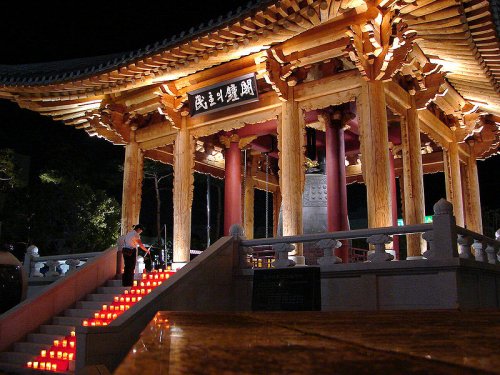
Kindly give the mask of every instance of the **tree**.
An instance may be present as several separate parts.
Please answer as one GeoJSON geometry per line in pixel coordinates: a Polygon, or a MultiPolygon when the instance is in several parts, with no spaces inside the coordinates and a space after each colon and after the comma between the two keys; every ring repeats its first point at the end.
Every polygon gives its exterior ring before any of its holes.
{"type": "Polygon", "coordinates": [[[149,179],[153,181],[153,187],[155,192],[156,204],[156,223],[157,243],[161,244],[162,235],[161,230],[161,201],[160,192],[163,188],[160,187],[161,182],[171,175],[173,175],[172,168],[161,163],[146,159],[144,165],[144,178],[149,179]]]}
{"type": "Polygon", "coordinates": [[[14,158],[14,154],[13,150],[9,149],[2,149],[0,152],[0,192],[9,190],[14,188],[18,184],[19,178],[19,169],[16,165],[14,158]]]}
{"type": "Polygon", "coordinates": [[[75,253],[101,251],[115,243],[119,230],[119,223],[120,209],[117,201],[102,190],[94,189],[72,177],[62,176],[56,171],[51,170],[40,174],[40,182],[29,189],[16,189],[9,197],[6,204],[5,230],[9,232],[9,236],[16,239],[31,240],[40,247],[44,255],[55,253],[75,253]]]}

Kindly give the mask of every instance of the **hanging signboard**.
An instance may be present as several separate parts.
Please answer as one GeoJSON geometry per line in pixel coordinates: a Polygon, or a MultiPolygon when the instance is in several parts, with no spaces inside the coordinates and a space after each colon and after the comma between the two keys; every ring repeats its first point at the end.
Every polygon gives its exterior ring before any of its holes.
{"type": "Polygon", "coordinates": [[[188,93],[189,108],[191,117],[237,106],[251,102],[258,101],[258,93],[256,80],[254,72],[246,75],[242,76],[207,87],[202,88],[188,93]]]}

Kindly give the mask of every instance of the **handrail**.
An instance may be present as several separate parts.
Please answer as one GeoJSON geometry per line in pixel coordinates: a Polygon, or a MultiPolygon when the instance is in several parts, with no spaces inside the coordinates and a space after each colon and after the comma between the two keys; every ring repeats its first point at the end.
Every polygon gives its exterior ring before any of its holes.
{"type": "Polygon", "coordinates": [[[481,241],[491,245],[495,247],[500,245],[500,241],[490,238],[482,234],[477,233],[465,228],[458,226],[456,228],[457,234],[459,234],[465,236],[469,236],[473,238],[481,241]]]}
{"type": "Polygon", "coordinates": [[[41,325],[47,322],[54,316],[73,305],[77,301],[117,274],[119,263],[117,247],[113,247],[103,252],[98,256],[93,258],[83,266],[67,276],[56,281],[35,297],[26,300],[6,312],[0,316],[0,352],[5,350],[41,325]]]}
{"type": "Polygon", "coordinates": [[[320,233],[308,234],[293,236],[285,236],[277,238],[243,240],[240,242],[241,246],[251,246],[275,244],[282,243],[288,243],[307,242],[318,241],[324,239],[334,239],[338,240],[360,238],[366,238],[371,236],[380,234],[393,235],[399,235],[416,233],[420,233],[432,230],[434,224],[429,223],[425,224],[421,224],[409,225],[400,227],[396,226],[365,229],[360,229],[348,231],[344,231],[320,233]]]}
{"type": "Polygon", "coordinates": [[[101,254],[103,253],[101,252],[91,252],[87,253],[67,254],[54,255],[50,256],[44,256],[32,257],[32,261],[33,260],[37,262],[41,262],[51,260],[57,260],[76,259],[80,259],[84,258],[85,259],[92,258],[101,254]]]}

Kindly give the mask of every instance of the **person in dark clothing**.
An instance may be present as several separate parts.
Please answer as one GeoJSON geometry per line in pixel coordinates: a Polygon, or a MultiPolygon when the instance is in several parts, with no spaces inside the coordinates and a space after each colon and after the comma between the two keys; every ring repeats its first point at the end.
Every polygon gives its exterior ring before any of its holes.
{"type": "Polygon", "coordinates": [[[141,248],[143,250],[147,253],[149,253],[149,251],[143,244],[140,238],[140,234],[143,232],[144,228],[141,224],[133,225],[133,229],[125,235],[124,243],[124,247],[122,249],[122,253],[124,261],[124,271],[122,277],[122,286],[133,286],[134,272],[136,263],[137,253],[137,248],[141,248]]]}

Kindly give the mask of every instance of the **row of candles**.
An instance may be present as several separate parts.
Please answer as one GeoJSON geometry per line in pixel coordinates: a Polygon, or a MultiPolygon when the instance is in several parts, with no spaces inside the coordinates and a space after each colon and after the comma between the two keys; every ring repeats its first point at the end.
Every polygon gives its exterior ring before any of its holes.
{"type": "MultiPolygon", "coordinates": [[[[83,326],[106,326],[133,305],[141,300],[145,295],[149,294],[152,290],[160,285],[172,275],[175,271],[167,270],[165,271],[160,269],[147,273],[143,273],[140,281],[135,280],[130,290],[125,290],[121,295],[115,296],[112,305],[103,304],[99,312],[94,313],[94,317],[83,321],[83,326]]],[[[69,370],[69,362],[75,360],[76,346],[76,341],[75,332],[73,331],[62,340],[54,340],[53,344],[49,350],[42,350],[39,356],[33,361],[27,362],[26,367],[34,369],[53,372],[61,372],[69,370]]]]}

